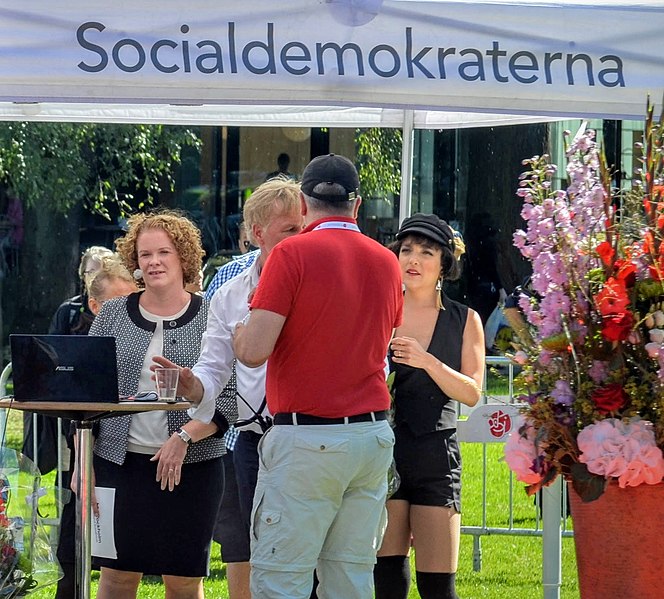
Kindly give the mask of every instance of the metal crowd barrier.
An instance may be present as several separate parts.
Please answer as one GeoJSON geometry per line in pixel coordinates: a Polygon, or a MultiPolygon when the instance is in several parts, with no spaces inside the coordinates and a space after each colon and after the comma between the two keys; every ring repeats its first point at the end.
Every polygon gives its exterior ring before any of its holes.
{"type": "MultiPolygon", "coordinates": [[[[482,538],[491,535],[529,536],[543,537],[543,575],[544,599],[559,599],[561,583],[561,540],[563,536],[571,536],[573,532],[565,528],[565,519],[561,517],[561,507],[567,504],[565,488],[558,477],[556,484],[544,489],[541,496],[537,495],[534,505],[534,527],[528,528],[514,526],[514,492],[523,493],[523,485],[509,473],[509,507],[503,526],[489,526],[487,517],[488,471],[486,434],[470,429],[467,425],[476,409],[481,419],[494,410],[506,411],[513,416],[518,409],[514,394],[514,365],[508,358],[497,356],[487,356],[483,394],[479,405],[470,410],[458,405],[458,418],[459,440],[465,443],[482,443],[482,515],[478,523],[463,522],[460,533],[473,536],[473,567],[476,572],[482,569],[482,538]],[[501,376],[507,377],[507,393],[499,395],[487,394],[487,381],[492,369],[501,369],[501,376]]],[[[61,494],[62,478],[62,466],[68,463],[63,453],[66,448],[61,435],[58,435],[58,457],[57,490],[61,494]]],[[[0,373],[0,390],[5,396],[7,383],[11,373],[11,363],[0,373]]],[[[37,455],[36,415],[33,415],[33,454],[38,467],[37,455]]],[[[56,501],[58,512],[56,517],[46,521],[56,532],[60,514],[61,501],[56,501]]],[[[6,410],[0,410],[0,430],[5,430],[6,410]]],[[[490,442],[505,442],[501,438],[490,442]]]]}
{"type": "Polygon", "coordinates": [[[508,434],[491,436],[486,420],[497,415],[510,420],[512,430],[518,427],[518,405],[514,392],[514,365],[508,358],[500,356],[487,356],[483,392],[480,403],[475,408],[467,409],[458,404],[458,439],[464,443],[482,443],[482,514],[479,522],[467,522],[462,515],[461,533],[473,536],[473,569],[480,572],[482,565],[482,536],[499,535],[541,537],[543,541],[543,569],[542,574],[544,599],[559,599],[561,584],[561,538],[573,536],[573,532],[566,527],[566,518],[562,518],[562,506],[567,506],[566,489],[559,477],[554,484],[543,489],[541,494],[537,494],[533,503],[534,523],[533,527],[520,527],[515,525],[514,514],[514,493],[524,493],[522,484],[509,472],[508,509],[502,526],[489,526],[487,517],[488,491],[487,473],[491,466],[487,460],[487,443],[504,443],[508,434]],[[494,369],[499,369],[501,378],[506,378],[507,390],[505,394],[496,395],[487,393],[487,382],[494,369]]]}

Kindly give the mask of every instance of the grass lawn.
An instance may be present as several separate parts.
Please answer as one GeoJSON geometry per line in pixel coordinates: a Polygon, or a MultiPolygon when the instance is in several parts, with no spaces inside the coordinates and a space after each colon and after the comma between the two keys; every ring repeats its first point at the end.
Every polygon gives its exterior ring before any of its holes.
{"type": "MultiPolygon", "coordinates": [[[[537,599],[543,597],[542,582],[542,545],[540,537],[492,535],[481,537],[482,564],[480,572],[473,571],[473,536],[462,534],[457,587],[461,599],[537,599]]],[[[510,501],[508,468],[500,459],[502,455],[502,444],[486,445],[487,475],[487,526],[507,528],[510,501]]],[[[461,447],[464,466],[462,486],[463,490],[462,503],[463,511],[462,522],[464,526],[480,526],[482,522],[482,485],[483,445],[463,443],[461,447]]],[[[219,557],[219,546],[214,543],[209,577],[205,581],[206,597],[213,599],[227,599],[226,569],[219,557]]],[[[579,599],[572,538],[564,538],[562,568],[563,582],[561,599],[579,599]]],[[[530,528],[534,526],[536,512],[531,498],[526,497],[521,484],[516,484],[512,497],[515,528],[530,528]]],[[[20,412],[12,411],[9,418],[5,445],[16,448],[20,447],[22,435],[22,420],[20,412]]],[[[138,597],[142,599],[163,598],[163,587],[159,578],[150,578],[143,581],[139,589],[138,597]]],[[[31,594],[36,599],[51,599],[55,587],[46,587],[31,594]]],[[[43,513],[53,513],[53,492],[39,504],[43,513]]],[[[55,475],[51,474],[43,478],[44,487],[52,489],[55,475]]],[[[92,597],[96,594],[98,575],[95,571],[92,575],[92,597]]],[[[408,599],[417,599],[419,595],[413,585],[408,599]]]]}

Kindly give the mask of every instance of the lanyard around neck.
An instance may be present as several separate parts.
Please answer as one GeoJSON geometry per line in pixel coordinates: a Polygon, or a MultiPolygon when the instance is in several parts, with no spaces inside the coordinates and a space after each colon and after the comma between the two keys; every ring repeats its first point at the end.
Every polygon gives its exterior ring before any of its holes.
{"type": "Polygon", "coordinates": [[[329,229],[342,229],[351,231],[360,232],[360,230],[357,224],[344,221],[328,221],[321,223],[312,229],[312,231],[318,230],[329,229]]]}

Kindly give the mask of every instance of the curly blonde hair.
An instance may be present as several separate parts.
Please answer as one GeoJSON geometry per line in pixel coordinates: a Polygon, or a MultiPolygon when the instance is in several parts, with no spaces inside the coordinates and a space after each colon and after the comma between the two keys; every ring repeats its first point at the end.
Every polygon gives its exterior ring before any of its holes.
{"type": "MultiPolygon", "coordinates": [[[[183,285],[191,284],[197,280],[202,266],[202,259],[205,253],[202,247],[200,230],[194,223],[181,213],[171,210],[166,210],[147,214],[143,213],[133,215],[128,220],[128,229],[126,235],[115,242],[117,250],[129,272],[133,273],[138,268],[137,241],[139,234],[150,229],[160,229],[166,232],[172,241],[182,264],[183,276],[183,285]]],[[[142,284],[139,279],[138,284],[142,284]]]]}

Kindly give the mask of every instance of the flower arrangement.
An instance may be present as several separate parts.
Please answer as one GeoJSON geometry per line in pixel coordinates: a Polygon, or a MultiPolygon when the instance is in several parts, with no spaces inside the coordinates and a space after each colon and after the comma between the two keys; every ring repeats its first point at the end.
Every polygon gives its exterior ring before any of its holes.
{"type": "Polygon", "coordinates": [[[532,264],[532,297],[522,296],[519,304],[529,326],[529,339],[523,339],[513,359],[522,366],[524,425],[506,442],[505,459],[520,481],[526,482],[528,493],[534,493],[562,473],[585,502],[599,498],[612,478],[622,487],[660,483],[664,477],[664,245],[664,119],[654,121],[652,105],[648,102],[638,181],[629,192],[618,194],[611,189],[610,175],[592,131],[584,127],[573,137],[566,133],[568,187],[554,191],[551,181],[556,169],[547,156],[537,156],[524,162],[529,168],[522,176],[517,195],[522,198],[525,229],[516,231],[513,243],[532,264]]]}
{"type": "Polygon", "coordinates": [[[62,575],[45,532],[41,525],[41,519],[38,514],[38,501],[44,491],[39,487],[40,481],[39,471],[31,461],[13,450],[0,446],[0,599],[11,599],[25,596],[38,587],[50,584],[58,580],[62,575]]]}
{"type": "Polygon", "coordinates": [[[11,518],[7,517],[7,500],[9,496],[9,481],[4,477],[0,477],[0,598],[11,598],[24,596],[37,585],[31,574],[31,565],[23,552],[23,543],[24,521],[19,517],[11,518]]]}

